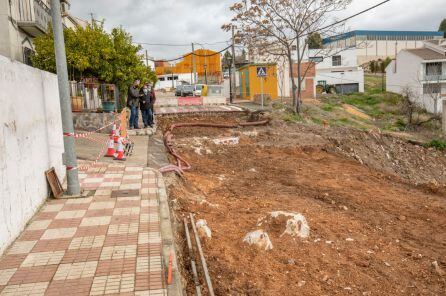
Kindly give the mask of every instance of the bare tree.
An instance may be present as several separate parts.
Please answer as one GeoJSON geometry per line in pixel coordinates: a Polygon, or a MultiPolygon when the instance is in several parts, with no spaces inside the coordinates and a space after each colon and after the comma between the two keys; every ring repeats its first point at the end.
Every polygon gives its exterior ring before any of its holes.
{"type": "Polygon", "coordinates": [[[237,34],[250,51],[255,49],[256,54],[284,56],[288,63],[291,79],[293,103],[298,114],[301,110],[301,102],[302,84],[309,67],[303,71],[302,62],[307,49],[308,36],[316,32],[322,35],[328,35],[339,33],[339,28],[343,25],[326,26],[331,13],[344,9],[352,0],[242,0],[232,5],[231,9],[235,14],[231,24],[224,25],[222,29],[229,30],[235,25],[237,29],[237,34]],[[297,76],[297,85],[294,79],[293,56],[294,49],[296,50],[297,76]]]}

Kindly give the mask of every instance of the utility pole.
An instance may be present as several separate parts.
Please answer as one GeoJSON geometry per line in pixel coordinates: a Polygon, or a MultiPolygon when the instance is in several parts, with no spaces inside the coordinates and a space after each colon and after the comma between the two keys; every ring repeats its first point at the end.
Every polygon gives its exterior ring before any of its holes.
{"type": "Polygon", "coordinates": [[[195,84],[196,82],[197,77],[196,74],[196,64],[194,50],[194,44],[192,41],[192,65],[193,77],[193,81],[191,81],[191,84],[195,84]]]}
{"type": "Polygon", "coordinates": [[[232,61],[231,65],[232,71],[230,71],[230,79],[232,87],[230,95],[230,103],[232,103],[235,101],[236,97],[236,78],[235,57],[235,43],[234,30],[234,26],[232,26],[232,44],[231,48],[232,56],[232,61]]]}
{"type": "Polygon", "coordinates": [[[147,68],[149,68],[148,59],[148,52],[146,48],[145,53],[146,64],[147,68]]]}
{"type": "Polygon", "coordinates": [[[64,137],[64,163],[67,169],[67,194],[73,196],[80,195],[80,188],[78,174],[77,162],[75,148],[75,138],[72,136],[64,136],[67,135],[73,135],[74,131],[70,98],[67,65],[64,39],[61,12],[60,0],[51,0],[51,10],[55,52],[60,102],[62,121],[62,125],[64,137]]]}

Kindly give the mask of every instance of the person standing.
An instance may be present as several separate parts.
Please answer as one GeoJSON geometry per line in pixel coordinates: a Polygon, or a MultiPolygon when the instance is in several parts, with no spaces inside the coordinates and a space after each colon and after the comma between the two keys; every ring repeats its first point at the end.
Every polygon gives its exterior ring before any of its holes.
{"type": "Polygon", "coordinates": [[[151,99],[151,91],[150,91],[148,83],[146,83],[141,90],[140,105],[141,112],[144,125],[144,128],[147,128],[149,126],[151,127],[153,123],[152,124],[151,99]]]}
{"type": "Polygon", "coordinates": [[[138,88],[140,81],[139,79],[136,79],[133,84],[129,88],[128,93],[127,106],[130,108],[131,112],[129,120],[129,129],[139,129],[138,123],[139,119],[139,104],[140,92],[138,88]]]}
{"type": "Polygon", "coordinates": [[[152,127],[154,124],[154,117],[155,115],[154,110],[154,106],[156,101],[156,97],[154,87],[154,85],[152,85],[150,91],[150,116],[149,125],[152,127]]]}

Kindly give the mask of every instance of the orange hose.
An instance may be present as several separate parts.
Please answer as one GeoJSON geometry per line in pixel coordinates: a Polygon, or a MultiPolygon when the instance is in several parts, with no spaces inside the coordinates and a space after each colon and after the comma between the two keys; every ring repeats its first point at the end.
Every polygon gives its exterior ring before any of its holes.
{"type": "Polygon", "coordinates": [[[171,250],[169,258],[168,275],[168,277],[167,282],[169,286],[172,282],[172,267],[173,257],[173,253],[171,250]]]}

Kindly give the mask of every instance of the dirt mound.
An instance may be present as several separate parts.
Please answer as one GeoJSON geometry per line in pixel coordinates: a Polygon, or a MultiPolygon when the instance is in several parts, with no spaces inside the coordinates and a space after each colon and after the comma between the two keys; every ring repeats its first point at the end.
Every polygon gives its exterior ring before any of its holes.
{"type": "MultiPolygon", "coordinates": [[[[186,173],[183,182],[173,184],[170,188],[170,198],[176,201],[175,214],[180,216],[193,212],[201,219],[205,219],[212,231],[212,240],[203,243],[216,295],[441,295],[446,289],[446,278],[436,270],[446,270],[446,199],[439,194],[433,194],[407,183],[413,180],[426,183],[433,179],[443,185],[444,155],[386,136],[339,128],[326,130],[317,126],[275,124],[269,127],[212,131],[197,129],[184,129],[175,134],[178,151],[192,163],[192,170],[186,173]],[[257,224],[277,210],[303,214],[311,230],[307,239],[289,235],[283,235],[288,219],[284,217],[274,221],[267,218],[268,224],[257,224]],[[247,233],[261,228],[268,232],[274,249],[266,251],[247,245],[243,240],[247,233]],[[239,145],[216,145],[211,139],[236,134],[240,137],[239,145]],[[193,137],[198,138],[209,137],[199,145],[213,153],[200,154],[195,151],[193,137]],[[419,157],[425,157],[425,167],[416,172],[419,157]],[[380,152],[381,144],[390,156],[380,152]]],[[[194,287],[188,287],[190,293],[194,287]]]]}

